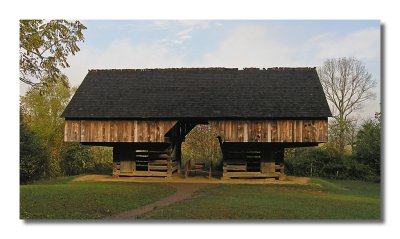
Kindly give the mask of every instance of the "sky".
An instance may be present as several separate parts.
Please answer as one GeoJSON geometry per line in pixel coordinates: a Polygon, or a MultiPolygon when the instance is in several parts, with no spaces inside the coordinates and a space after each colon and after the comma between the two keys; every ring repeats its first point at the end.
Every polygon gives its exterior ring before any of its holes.
{"type": "MultiPolygon", "coordinates": [[[[151,68],[188,67],[235,67],[239,68],[250,67],[266,68],[271,67],[310,67],[321,66],[326,59],[341,57],[354,57],[362,61],[378,84],[374,90],[376,98],[365,103],[363,110],[358,113],[357,117],[364,119],[373,117],[374,113],[380,110],[380,21],[374,20],[223,20],[81,20],[88,29],[84,31],[85,41],[78,44],[81,50],[75,55],[68,58],[71,67],[64,70],[73,85],[79,85],[83,80],[89,69],[151,68]]],[[[25,92],[26,86],[21,86],[21,93],[25,92]]]]}

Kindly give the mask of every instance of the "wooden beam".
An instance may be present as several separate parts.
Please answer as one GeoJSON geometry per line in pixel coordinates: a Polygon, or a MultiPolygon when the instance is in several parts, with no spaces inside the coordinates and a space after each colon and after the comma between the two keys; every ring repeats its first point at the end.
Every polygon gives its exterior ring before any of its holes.
{"type": "Polygon", "coordinates": [[[225,178],[263,178],[278,177],[281,175],[277,173],[269,173],[251,172],[227,172],[223,174],[224,179],[225,178]]]}

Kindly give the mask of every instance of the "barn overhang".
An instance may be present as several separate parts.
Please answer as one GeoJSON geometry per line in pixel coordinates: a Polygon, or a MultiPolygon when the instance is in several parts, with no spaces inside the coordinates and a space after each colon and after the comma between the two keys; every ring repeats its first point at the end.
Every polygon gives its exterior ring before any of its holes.
{"type": "Polygon", "coordinates": [[[327,119],[278,119],[254,120],[198,120],[120,120],[75,120],[65,120],[64,139],[67,142],[78,142],[87,144],[98,145],[121,143],[165,143],[177,141],[182,141],[187,134],[198,124],[209,124],[212,130],[221,138],[222,142],[230,142],[253,143],[257,142],[272,143],[295,143],[298,145],[310,143],[322,143],[327,141],[328,123],[327,119]]]}

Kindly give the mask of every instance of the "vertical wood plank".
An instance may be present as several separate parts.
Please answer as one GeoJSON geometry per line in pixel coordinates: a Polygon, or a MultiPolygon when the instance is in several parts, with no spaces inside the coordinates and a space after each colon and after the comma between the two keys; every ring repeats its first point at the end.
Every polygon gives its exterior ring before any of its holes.
{"type": "Polygon", "coordinates": [[[237,142],[243,142],[243,121],[237,121],[237,138],[236,136],[234,141],[237,142]]]}
{"type": "Polygon", "coordinates": [[[134,122],[134,142],[138,142],[138,122],[136,119],[134,122]]]}
{"type": "Polygon", "coordinates": [[[243,140],[244,142],[248,142],[248,135],[249,137],[248,132],[248,125],[247,121],[244,121],[243,124],[243,140]]]}
{"type": "Polygon", "coordinates": [[[239,126],[240,128],[240,122],[239,122],[235,120],[236,121],[231,121],[232,133],[230,139],[230,141],[235,142],[239,141],[238,138],[239,133],[240,129],[239,126]]]}
{"type": "Polygon", "coordinates": [[[268,127],[267,125],[268,131],[268,137],[267,135],[268,139],[268,142],[272,142],[272,133],[271,122],[268,122],[268,127]]]}
{"type": "Polygon", "coordinates": [[[279,142],[281,141],[281,137],[280,132],[281,134],[280,130],[281,132],[280,128],[281,129],[280,125],[281,127],[281,122],[279,121],[275,121],[276,123],[276,141],[279,142]]]}
{"type": "Polygon", "coordinates": [[[89,141],[86,133],[87,129],[87,124],[85,120],[82,120],[81,123],[81,138],[82,142],[87,142],[89,141]]]}
{"type": "Polygon", "coordinates": [[[149,134],[149,142],[154,142],[155,140],[155,123],[153,122],[148,122],[149,134]]]}

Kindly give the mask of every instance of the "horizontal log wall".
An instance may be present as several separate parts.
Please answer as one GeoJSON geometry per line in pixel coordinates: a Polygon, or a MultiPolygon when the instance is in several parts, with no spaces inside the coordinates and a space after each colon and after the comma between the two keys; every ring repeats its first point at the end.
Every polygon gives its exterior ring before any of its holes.
{"type": "Polygon", "coordinates": [[[64,135],[64,140],[67,142],[165,142],[165,134],[175,125],[177,121],[157,121],[123,120],[65,120],[64,135]]]}
{"type": "Polygon", "coordinates": [[[180,163],[176,153],[178,144],[173,147],[168,146],[166,147],[160,144],[153,144],[152,147],[148,147],[144,148],[136,144],[130,144],[130,147],[121,147],[115,146],[113,149],[113,176],[150,176],[171,177],[173,173],[179,169],[180,163]]]}
{"type": "Polygon", "coordinates": [[[277,178],[282,179],[285,177],[284,170],[284,149],[280,148],[264,149],[261,144],[258,149],[250,149],[240,148],[234,149],[230,147],[223,147],[222,151],[223,153],[223,179],[236,178],[277,178]]]}
{"type": "Polygon", "coordinates": [[[222,139],[223,142],[326,142],[328,137],[328,121],[327,120],[246,120],[248,121],[238,120],[208,121],[211,125],[211,126],[222,139]]]}

